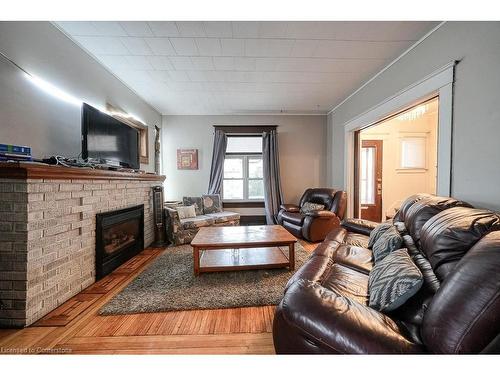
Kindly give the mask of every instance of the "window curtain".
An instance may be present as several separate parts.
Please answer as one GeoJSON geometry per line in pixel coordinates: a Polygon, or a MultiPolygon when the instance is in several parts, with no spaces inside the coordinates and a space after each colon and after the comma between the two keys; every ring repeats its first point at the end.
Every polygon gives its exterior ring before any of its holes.
{"type": "Polygon", "coordinates": [[[208,192],[210,194],[220,194],[222,185],[223,177],[223,169],[226,150],[227,144],[227,136],[224,131],[217,129],[215,131],[213,149],[212,160],[209,183],[208,192]]]}
{"type": "Polygon", "coordinates": [[[263,161],[264,193],[266,220],[267,224],[277,224],[277,216],[280,206],[283,202],[280,178],[279,159],[277,132],[276,130],[272,130],[263,132],[263,146],[262,151],[263,161]]]}

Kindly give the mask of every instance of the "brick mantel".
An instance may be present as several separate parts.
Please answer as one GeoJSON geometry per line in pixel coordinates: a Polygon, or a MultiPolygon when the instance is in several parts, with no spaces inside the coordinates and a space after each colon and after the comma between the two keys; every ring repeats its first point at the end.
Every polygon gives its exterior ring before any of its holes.
{"type": "Polygon", "coordinates": [[[95,219],[97,214],[144,203],[144,245],[149,246],[153,240],[152,187],[162,184],[164,176],[51,166],[23,163],[0,163],[0,326],[19,327],[31,324],[88,286],[95,282],[95,219]]]}

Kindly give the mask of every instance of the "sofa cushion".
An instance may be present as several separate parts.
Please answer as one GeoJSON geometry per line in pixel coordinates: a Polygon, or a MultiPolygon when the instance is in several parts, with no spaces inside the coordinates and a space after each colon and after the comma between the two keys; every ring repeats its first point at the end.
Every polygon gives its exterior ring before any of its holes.
{"type": "Polygon", "coordinates": [[[222,202],[219,194],[209,194],[207,195],[202,195],[203,209],[203,213],[206,214],[212,213],[221,212],[223,211],[222,204],[222,202]]]}
{"type": "Polygon", "coordinates": [[[369,275],[369,306],[379,311],[384,312],[395,310],[402,305],[410,298],[417,293],[423,283],[423,277],[421,272],[411,259],[406,249],[400,249],[392,252],[383,259],[375,264],[369,275]]]}
{"type": "Polygon", "coordinates": [[[233,212],[225,211],[221,211],[223,212],[219,212],[208,214],[205,215],[215,220],[215,223],[224,223],[229,221],[238,220],[240,219],[240,214],[233,212]]]}
{"type": "Polygon", "coordinates": [[[344,239],[344,243],[349,245],[361,247],[368,248],[369,237],[362,234],[348,232],[344,239]]]}
{"type": "Polygon", "coordinates": [[[188,206],[192,205],[195,207],[196,215],[202,215],[203,213],[203,209],[202,198],[200,197],[185,197],[187,196],[183,197],[183,204],[184,206],[188,206]]]}
{"type": "Polygon", "coordinates": [[[399,232],[395,226],[391,225],[376,241],[373,246],[372,249],[375,263],[379,262],[393,251],[400,249],[403,245],[403,239],[399,232]]]}
{"type": "Polygon", "coordinates": [[[323,210],[326,207],[324,206],[326,205],[312,202],[305,202],[300,209],[300,213],[304,215],[305,215],[310,212],[323,210]]]}
{"type": "Polygon", "coordinates": [[[346,245],[345,244],[340,246],[332,257],[335,262],[356,270],[363,273],[368,275],[373,267],[373,256],[372,251],[366,248],[356,246],[346,245]]]}
{"type": "Polygon", "coordinates": [[[496,213],[486,210],[476,209],[461,207],[455,207],[441,212],[430,219],[423,227],[421,233],[421,250],[429,260],[434,271],[440,280],[444,279],[471,247],[487,233],[491,231],[500,229],[500,216],[496,213]]]}
{"type": "Polygon", "coordinates": [[[282,213],[282,219],[297,226],[302,226],[305,216],[304,217],[301,213],[295,212],[288,212],[286,211],[282,213]]]}
{"type": "Polygon", "coordinates": [[[405,215],[404,222],[407,230],[414,240],[417,247],[420,247],[420,237],[422,228],[427,221],[435,215],[450,208],[457,207],[472,207],[467,203],[450,197],[428,196],[429,197],[424,197],[412,204],[408,209],[405,215]]]}
{"type": "Polygon", "coordinates": [[[433,195],[426,193],[419,193],[409,197],[402,202],[398,210],[394,216],[392,221],[402,221],[404,222],[406,215],[407,212],[412,205],[416,202],[422,199],[431,197],[433,195]]]}
{"type": "Polygon", "coordinates": [[[340,264],[333,264],[326,275],[319,283],[328,290],[334,291],[343,296],[356,301],[364,305],[368,305],[368,282],[369,276],[366,274],[340,264]]]}
{"type": "Polygon", "coordinates": [[[206,215],[200,215],[193,218],[180,219],[181,228],[184,229],[195,229],[197,228],[209,226],[214,224],[215,220],[206,215]]]}

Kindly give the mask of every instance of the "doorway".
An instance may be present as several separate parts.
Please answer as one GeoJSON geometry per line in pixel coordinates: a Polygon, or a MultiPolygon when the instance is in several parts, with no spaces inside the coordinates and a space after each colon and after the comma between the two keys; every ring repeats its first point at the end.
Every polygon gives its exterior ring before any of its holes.
{"type": "Polygon", "coordinates": [[[439,99],[435,97],[372,125],[358,131],[355,137],[355,164],[360,172],[355,174],[355,216],[364,219],[379,222],[392,218],[405,198],[416,193],[427,193],[436,194],[437,182],[437,156],[439,99]]]}

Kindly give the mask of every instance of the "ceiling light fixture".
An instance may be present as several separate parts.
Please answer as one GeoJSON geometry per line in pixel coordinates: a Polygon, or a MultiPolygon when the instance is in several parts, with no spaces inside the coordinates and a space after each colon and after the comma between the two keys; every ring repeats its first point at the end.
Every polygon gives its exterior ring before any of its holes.
{"type": "Polygon", "coordinates": [[[402,114],[397,116],[396,118],[401,121],[412,121],[417,119],[421,117],[426,113],[428,109],[428,105],[426,104],[422,104],[402,114]]]}

